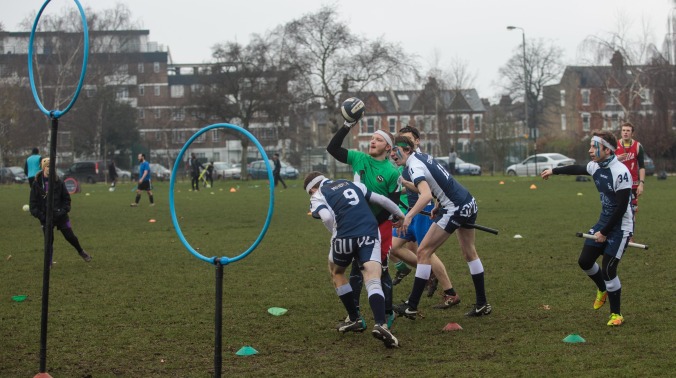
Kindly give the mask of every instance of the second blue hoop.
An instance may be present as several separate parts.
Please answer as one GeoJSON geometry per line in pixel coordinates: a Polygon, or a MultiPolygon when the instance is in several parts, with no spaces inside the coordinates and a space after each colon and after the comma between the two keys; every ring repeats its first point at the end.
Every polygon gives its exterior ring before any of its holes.
{"type": "Polygon", "coordinates": [[[242,259],[249,255],[260,243],[268,229],[272,218],[274,205],[274,180],[270,163],[265,150],[255,137],[248,131],[238,126],[225,123],[217,123],[203,128],[194,134],[185,144],[176,158],[172,171],[170,180],[169,199],[170,210],[173,224],[176,232],[180,240],[187,250],[196,257],[201,260],[215,265],[218,259],[223,266],[242,259]],[[207,257],[196,251],[185,238],[181,229],[176,215],[174,190],[176,177],[185,152],[196,138],[210,130],[218,128],[222,128],[234,130],[244,135],[254,143],[263,157],[267,169],[270,191],[269,206],[266,220],[257,238],[247,250],[232,258],[224,256],[219,258],[215,257],[207,257]]]}
{"type": "Polygon", "coordinates": [[[84,10],[78,0],[74,0],[80,13],[82,21],[84,36],[84,42],[82,66],[80,77],[76,90],[69,104],[62,110],[47,110],[42,103],[37,93],[34,79],[33,70],[34,40],[37,27],[40,18],[44,10],[51,0],[46,0],[38,12],[32,27],[29,41],[28,52],[28,68],[30,84],[33,96],[40,110],[46,115],[53,118],[59,118],[70,110],[76,101],[82,88],[86,73],[86,69],[88,60],[89,46],[89,38],[87,22],[84,10]]]}

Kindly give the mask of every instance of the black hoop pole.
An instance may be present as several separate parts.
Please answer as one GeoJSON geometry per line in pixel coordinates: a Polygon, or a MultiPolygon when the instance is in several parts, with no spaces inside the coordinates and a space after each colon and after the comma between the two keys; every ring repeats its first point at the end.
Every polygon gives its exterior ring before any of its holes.
{"type": "Polygon", "coordinates": [[[50,160],[50,173],[48,179],[48,185],[46,215],[44,235],[44,254],[43,277],[42,300],[41,324],[40,347],[40,373],[46,373],[47,347],[48,313],[49,297],[50,269],[53,256],[53,218],[54,196],[54,188],[56,180],[56,152],[58,128],[58,118],[52,116],[51,121],[50,144],[50,150],[49,154],[50,160]]]}
{"type": "Polygon", "coordinates": [[[215,258],[216,272],[216,282],[215,315],[215,333],[214,356],[214,377],[219,378],[221,377],[222,365],[222,309],[223,287],[223,264],[221,264],[220,258],[215,258]]]}

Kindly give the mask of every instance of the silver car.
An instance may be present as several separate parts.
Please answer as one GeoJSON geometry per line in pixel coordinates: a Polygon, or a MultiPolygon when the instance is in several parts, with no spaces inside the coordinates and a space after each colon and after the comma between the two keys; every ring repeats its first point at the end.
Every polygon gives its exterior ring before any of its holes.
{"type": "Polygon", "coordinates": [[[548,169],[575,164],[575,160],[559,153],[541,153],[543,154],[532,155],[528,157],[520,163],[514,164],[507,167],[505,171],[507,175],[514,176],[538,176],[543,170],[548,169]]]}

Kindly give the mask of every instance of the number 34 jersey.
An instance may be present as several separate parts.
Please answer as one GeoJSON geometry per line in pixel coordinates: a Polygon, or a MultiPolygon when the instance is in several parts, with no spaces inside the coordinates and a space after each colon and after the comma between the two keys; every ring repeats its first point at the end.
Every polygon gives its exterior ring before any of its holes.
{"type": "Polygon", "coordinates": [[[370,209],[368,201],[372,193],[362,183],[354,183],[347,180],[328,180],[323,182],[318,191],[314,193],[311,199],[311,210],[313,217],[319,218],[319,211],[323,209],[329,210],[334,219],[334,225],[333,236],[336,238],[351,238],[365,236],[370,236],[374,238],[379,238],[379,233],[377,221],[370,209]]]}
{"type": "MultiPolygon", "coordinates": [[[[599,193],[602,207],[599,224],[606,225],[617,206],[616,192],[623,189],[632,189],[632,177],[627,167],[616,158],[613,158],[610,162],[607,167],[603,168],[597,163],[592,161],[587,164],[587,170],[592,177],[599,193]]],[[[628,205],[624,212],[620,226],[623,231],[633,231],[633,219],[630,205],[628,205]]]]}

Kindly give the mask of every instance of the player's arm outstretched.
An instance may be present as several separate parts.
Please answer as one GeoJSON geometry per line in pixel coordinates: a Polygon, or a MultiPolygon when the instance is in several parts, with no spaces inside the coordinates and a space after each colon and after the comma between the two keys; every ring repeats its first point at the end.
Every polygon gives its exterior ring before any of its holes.
{"type": "Polygon", "coordinates": [[[326,150],[338,161],[347,164],[348,162],[348,150],[342,147],[343,141],[350,131],[352,124],[345,122],[344,126],[339,129],[334,135],[328,145],[326,150]]]}
{"type": "Polygon", "coordinates": [[[552,175],[561,175],[559,174],[568,175],[589,175],[591,174],[587,171],[587,167],[582,165],[568,165],[568,166],[552,168],[553,169],[546,169],[541,172],[541,177],[546,180],[552,175]]]}

